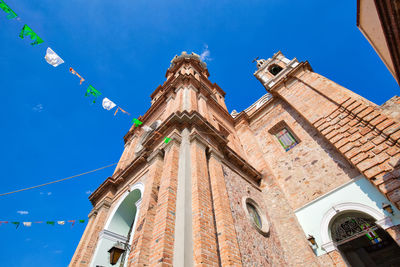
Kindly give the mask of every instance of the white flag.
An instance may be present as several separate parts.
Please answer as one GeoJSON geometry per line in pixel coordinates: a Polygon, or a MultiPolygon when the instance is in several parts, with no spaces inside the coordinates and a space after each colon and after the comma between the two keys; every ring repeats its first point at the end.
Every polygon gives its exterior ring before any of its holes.
{"type": "Polygon", "coordinates": [[[148,132],[153,130],[151,127],[144,125],[141,127],[144,131],[148,132]]]}
{"type": "Polygon", "coordinates": [[[64,225],[65,223],[65,221],[58,221],[56,222],[60,225],[64,225]]]}
{"type": "Polygon", "coordinates": [[[107,110],[109,110],[113,109],[116,105],[116,104],[107,98],[104,98],[102,104],[103,108],[107,110]]]}
{"type": "Polygon", "coordinates": [[[64,63],[64,62],[49,46],[46,51],[46,53],[45,58],[48,63],[53,66],[56,67],[59,65],[64,63]]]}
{"type": "Polygon", "coordinates": [[[32,224],[32,222],[23,222],[23,225],[27,227],[30,227],[32,224]]]}

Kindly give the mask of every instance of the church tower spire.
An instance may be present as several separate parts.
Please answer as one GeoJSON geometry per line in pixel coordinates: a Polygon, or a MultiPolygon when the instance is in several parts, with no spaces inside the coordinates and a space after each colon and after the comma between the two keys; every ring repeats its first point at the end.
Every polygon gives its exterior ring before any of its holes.
{"type": "Polygon", "coordinates": [[[224,177],[224,164],[230,164],[249,181],[249,186],[258,188],[262,176],[247,162],[234,127],[234,120],[227,110],[224,99],[225,93],[217,84],[210,81],[207,66],[196,53],[183,53],[173,58],[166,74],[166,81],[151,94],[151,107],[139,120],[144,123],[139,127],[132,126],[125,136],[125,149],[113,175],[105,180],[101,186],[89,197],[94,207],[88,225],[71,263],[72,266],[109,266],[106,262],[107,251],[117,242],[132,246],[120,257],[130,266],[156,266],[160,265],[187,266],[208,265],[241,266],[241,258],[224,177]],[[167,143],[163,142],[163,136],[172,139],[167,143]]]}

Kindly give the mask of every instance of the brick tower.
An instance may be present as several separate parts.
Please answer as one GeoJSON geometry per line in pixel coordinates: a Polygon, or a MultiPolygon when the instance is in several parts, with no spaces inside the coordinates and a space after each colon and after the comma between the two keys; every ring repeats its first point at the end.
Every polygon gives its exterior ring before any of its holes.
{"type": "Polygon", "coordinates": [[[267,60],[258,60],[255,75],[269,92],[245,110],[229,114],[225,105],[225,92],[216,84],[211,83],[206,65],[197,55],[184,53],[174,57],[166,73],[166,81],[151,94],[151,108],[139,119],[144,125],[131,128],[125,136],[125,149],[113,175],[105,180],[89,198],[93,205],[88,224],[69,266],[329,266],[344,266],[362,262],[366,266],[376,259],[396,262],[400,237],[400,185],[398,181],[400,124],[395,117],[399,115],[398,99],[392,99],[389,105],[380,107],[312,71],[308,62],[287,59],[279,52],[267,60]],[[385,253],[373,248],[384,243],[385,253]],[[354,228],[346,233],[340,230],[345,226],[354,228]],[[172,138],[168,143],[162,142],[165,136],[172,138]],[[114,255],[117,264],[111,264],[114,255]]]}

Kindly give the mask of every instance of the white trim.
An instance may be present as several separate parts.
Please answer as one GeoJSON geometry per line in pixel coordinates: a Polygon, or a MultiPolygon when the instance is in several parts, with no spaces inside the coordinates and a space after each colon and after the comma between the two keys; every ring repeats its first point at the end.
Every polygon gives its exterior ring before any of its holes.
{"type": "Polygon", "coordinates": [[[322,243],[321,248],[327,252],[332,252],[330,251],[336,250],[336,246],[332,240],[329,233],[330,223],[335,216],[344,211],[359,211],[367,214],[371,216],[377,220],[376,223],[384,229],[385,229],[393,225],[390,218],[385,216],[384,214],[377,210],[364,204],[352,202],[347,202],[345,203],[341,203],[333,206],[327,210],[320,224],[321,238],[322,243]]]}
{"type": "MultiPolygon", "coordinates": [[[[135,235],[136,225],[137,225],[140,212],[140,208],[142,203],[142,199],[143,193],[141,193],[141,197],[135,204],[137,209],[136,210],[135,218],[134,219],[134,223],[132,227],[132,231],[129,238],[129,242],[128,244],[130,249],[129,250],[125,255],[124,267],[126,267],[128,263],[128,259],[129,255],[132,250],[131,244],[132,244],[134,233],[135,235]]],[[[144,189],[144,185],[142,183],[143,187],[144,189]]]]}
{"type": "Polygon", "coordinates": [[[379,220],[378,219],[375,223],[383,229],[386,230],[388,228],[392,227],[393,225],[393,223],[390,217],[384,217],[383,219],[379,220]]]}
{"type": "Polygon", "coordinates": [[[109,226],[114,215],[124,199],[128,196],[129,193],[137,189],[139,189],[141,193],[140,199],[137,201],[139,201],[142,199],[144,190],[144,184],[141,182],[139,182],[131,186],[130,190],[125,191],[120,197],[117,203],[114,207],[112,211],[109,215],[106,223],[104,229],[108,229],[109,226]]]}
{"type": "MultiPolygon", "coordinates": [[[[99,252],[99,245],[102,239],[114,240],[121,241],[121,237],[123,237],[125,243],[127,238],[106,229],[109,227],[109,226],[113,217],[121,204],[130,193],[137,189],[139,190],[141,194],[139,199],[137,200],[135,204],[137,208],[134,220],[134,224],[132,229],[131,235],[129,239],[129,244],[131,244],[132,240],[136,227],[139,211],[140,213],[140,208],[142,201],[145,186],[142,182],[138,182],[130,187],[130,189],[126,191],[120,196],[118,201],[109,215],[106,223],[104,229],[100,232],[99,237],[97,241],[95,250],[89,266],[93,267],[95,261],[99,252]]],[[[128,266],[127,265],[127,260],[125,260],[124,267],[128,266]]],[[[130,254],[128,253],[125,255],[127,256],[130,254]]]]}
{"type": "Polygon", "coordinates": [[[102,239],[106,239],[110,240],[114,242],[126,242],[127,238],[121,235],[105,229],[99,233],[99,240],[102,239]]]}

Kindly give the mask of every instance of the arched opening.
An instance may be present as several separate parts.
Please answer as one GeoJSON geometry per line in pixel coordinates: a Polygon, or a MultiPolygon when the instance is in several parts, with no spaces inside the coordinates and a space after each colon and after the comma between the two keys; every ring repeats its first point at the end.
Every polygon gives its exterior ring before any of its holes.
{"type": "Polygon", "coordinates": [[[281,70],[282,72],[282,67],[281,67],[278,65],[275,64],[273,65],[269,68],[269,72],[273,75],[276,76],[281,70]]]}
{"type": "Polygon", "coordinates": [[[400,261],[400,248],[387,232],[381,228],[375,223],[376,219],[365,213],[354,211],[346,211],[340,213],[334,217],[330,224],[330,233],[332,240],[350,266],[370,267],[373,266],[397,266],[400,261]]]}
{"type": "Polygon", "coordinates": [[[99,266],[104,267],[120,266],[121,264],[125,267],[127,262],[126,260],[129,253],[132,240],[139,210],[139,205],[142,197],[143,185],[139,183],[131,188],[131,190],[127,192],[121,197],[119,202],[111,212],[103,230],[100,233],[96,249],[90,266],[95,267],[99,266]],[[108,251],[118,243],[121,244],[123,248],[127,251],[123,254],[122,254],[116,265],[110,265],[110,255],[108,251]]]}

